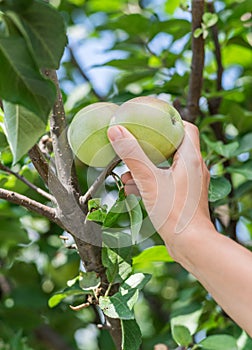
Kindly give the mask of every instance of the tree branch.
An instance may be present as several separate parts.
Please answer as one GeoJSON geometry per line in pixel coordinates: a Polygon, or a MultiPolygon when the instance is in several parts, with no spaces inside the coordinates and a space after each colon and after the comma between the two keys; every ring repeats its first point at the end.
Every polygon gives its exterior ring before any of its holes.
{"type": "Polygon", "coordinates": [[[80,65],[76,58],[72,48],[70,46],[68,47],[71,59],[71,60],[74,65],[79,71],[81,75],[84,79],[86,81],[90,84],[91,88],[91,90],[96,97],[101,101],[104,101],[104,97],[99,94],[95,89],[91,83],[90,79],[89,78],[80,65]]]}
{"type": "Polygon", "coordinates": [[[41,215],[58,224],[59,224],[58,220],[56,216],[56,210],[52,208],[42,204],[23,195],[16,193],[17,192],[7,190],[0,188],[0,198],[12,203],[15,204],[22,206],[29,210],[37,213],[41,215]]]}
{"type": "Polygon", "coordinates": [[[48,180],[49,174],[51,171],[48,163],[40,149],[38,145],[36,144],[29,150],[28,154],[35,168],[38,172],[45,184],[48,186],[48,180]]]}
{"type": "Polygon", "coordinates": [[[194,122],[199,113],[199,101],[201,94],[202,85],[203,79],[204,55],[204,40],[202,34],[197,38],[194,37],[194,33],[195,29],[201,27],[203,12],[204,14],[204,0],[192,0],[192,57],[191,72],[189,82],[189,89],[186,109],[183,118],[191,122],[194,122]]]}
{"type": "Polygon", "coordinates": [[[46,71],[45,73],[54,83],[56,87],[57,93],[56,101],[53,108],[53,113],[50,119],[51,132],[52,142],[55,158],[55,162],[56,170],[58,178],[63,185],[67,188],[72,189],[74,193],[78,194],[80,191],[76,174],[75,172],[74,163],[72,152],[67,139],[67,125],[65,115],[64,106],[56,72],[54,71],[46,71]]]}
{"type": "Polygon", "coordinates": [[[121,160],[116,156],[110,163],[101,173],[87,191],[84,195],[79,198],[79,201],[81,205],[85,205],[89,199],[93,196],[102,184],[106,178],[108,176],[112,173],[111,172],[115,167],[121,160]]]}
{"type": "Polygon", "coordinates": [[[18,173],[13,171],[9,168],[0,162],[0,170],[1,170],[13,175],[29,187],[41,195],[49,200],[54,203],[56,202],[54,197],[50,194],[46,192],[42,189],[38,187],[32,183],[23,176],[18,173]]]}
{"type": "MultiPolygon", "coordinates": [[[[214,50],[217,67],[217,76],[216,85],[217,91],[221,91],[222,89],[222,80],[223,70],[222,59],[221,50],[218,37],[218,28],[216,24],[210,28],[212,34],[213,40],[215,47],[215,52],[214,50]]],[[[209,99],[208,102],[209,110],[211,114],[212,115],[217,114],[221,102],[221,98],[219,97],[215,97],[217,98],[209,99]]],[[[208,4],[207,2],[207,8],[209,12],[214,13],[215,13],[214,4],[213,2],[209,2],[208,4]]]]}

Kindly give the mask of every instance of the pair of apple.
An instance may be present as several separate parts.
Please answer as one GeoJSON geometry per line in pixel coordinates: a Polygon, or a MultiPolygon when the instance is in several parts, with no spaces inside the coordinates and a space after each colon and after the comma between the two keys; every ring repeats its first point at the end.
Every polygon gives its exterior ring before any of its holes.
{"type": "Polygon", "coordinates": [[[181,143],[184,135],[184,127],[180,116],[176,109],[166,102],[157,98],[145,96],[131,99],[119,106],[113,103],[105,102],[100,102],[92,104],[80,110],[73,119],[68,130],[68,139],[73,152],[83,163],[93,167],[106,167],[116,155],[111,145],[107,136],[107,131],[110,125],[121,125],[127,128],[135,137],[147,155],[155,164],[159,164],[170,157],[181,143]]]}

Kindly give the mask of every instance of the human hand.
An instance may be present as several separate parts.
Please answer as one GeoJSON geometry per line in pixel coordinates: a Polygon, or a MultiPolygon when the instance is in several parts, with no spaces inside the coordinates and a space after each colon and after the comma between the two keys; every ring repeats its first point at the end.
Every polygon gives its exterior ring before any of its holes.
{"type": "Polygon", "coordinates": [[[172,165],[169,169],[158,168],[150,161],[143,151],[134,137],[123,126],[114,126],[109,128],[108,135],[113,147],[118,155],[125,163],[131,172],[126,174],[125,173],[123,181],[126,182],[126,191],[131,192],[136,190],[135,185],[140,193],[149,216],[155,228],[164,240],[170,253],[175,260],[180,260],[180,250],[178,242],[181,241],[181,234],[184,233],[199,231],[202,224],[206,223],[211,226],[208,205],[208,188],[210,176],[207,168],[201,156],[200,150],[198,129],[192,124],[185,122],[185,136],[181,145],[174,156],[172,165]]]}

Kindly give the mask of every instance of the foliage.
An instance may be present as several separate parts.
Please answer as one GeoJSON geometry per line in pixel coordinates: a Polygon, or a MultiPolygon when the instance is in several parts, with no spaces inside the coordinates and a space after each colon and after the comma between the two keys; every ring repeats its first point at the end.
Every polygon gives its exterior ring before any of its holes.
{"type": "MultiPolygon", "coordinates": [[[[56,87],[50,79],[50,71],[57,69],[68,123],[79,109],[96,101],[103,100],[121,103],[138,95],[155,95],[173,103],[183,112],[187,105],[192,52],[191,39],[204,36],[205,53],[204,80],[200,101],[200,110],[194,122],[200,129],[202,153],[211,174],[209,198],[212,217],[219,231],[251,249],[252,235],[252,214],[251,205],[252,183],[252,135],[251,0],[231,0],[205,4],[205,11],[200,28],[191,33],[191,6],[187,0],[138,1],[114,0],[57,0],[48,4],[40,0],[1,0],[0,5],[0,97],[2,101],[0,112],[0,188],[17,193],[44,205],[54,206],[44,194],[49,190],[33,164],[29,151],[37,142],[47,159],[53,158],[49,119],[56,97],[56,87]],[[100,85],[98,80],[102,73],[107,74],[100,85]],[[34,191],[31,184],[43,191],[34,191]]],[[[73,238],[53,221],[0,198],[0,299],[0,349],[40,350],[55,346],[56,341],[70,349],[110,350],[115,348],[106,326],[105,317],[120,318],[122,333],[122,346],[124,350],[153,349],[155,344],[162,343],[174,350],[178,345],[186,349],[251,350],[251,340],[220,308],[193,277],[171,260],[157,233],[146,238],[144,229],[150,225],[141,201],[133,195],[125,198],[118,175],[124,167],[120,164],[107,179],[101,196],[89,200],[86,220],[102,228],[103,236],[102,260],[108,284],[104,294],[101,279],[96,272],[83,270],[73,238]],[[112,196],[114,203],[106,202],[107,194],[112,196]],[[103,324],[100,329],[92,324],[103,324]]],[[[90,176],[95,179],[100,173],[99,169],[91,170],[76,160],[77,173],[82,194],[89,189],[90,176]]]]}

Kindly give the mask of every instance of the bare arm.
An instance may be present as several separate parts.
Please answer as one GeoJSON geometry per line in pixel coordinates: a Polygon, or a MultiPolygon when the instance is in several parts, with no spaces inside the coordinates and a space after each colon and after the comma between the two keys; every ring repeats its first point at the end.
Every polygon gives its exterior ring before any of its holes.
{"type": "Polygon", "coordinates": [[[126,163],[131,173],[126,175],[128,181],[127,192],[135,191],[135,184],[140,193],[153,224],[163,239],[171,256],[196,277],[231,318],[252,336],[252,318],[251,307],[252,285],[252,255],[248,250],[217,232],[211,222],[208,207],[208,197],[209,173],[200,154],[199,137],[197,128],[189,123],[185,123],[186,135],[174,158],[172,166],[168,169],[160,169],[154,166],[146,156],[132,135],[122,127],[113,127],[109,129],[108,135],[115,150],[119,156],[126,163]]]}

